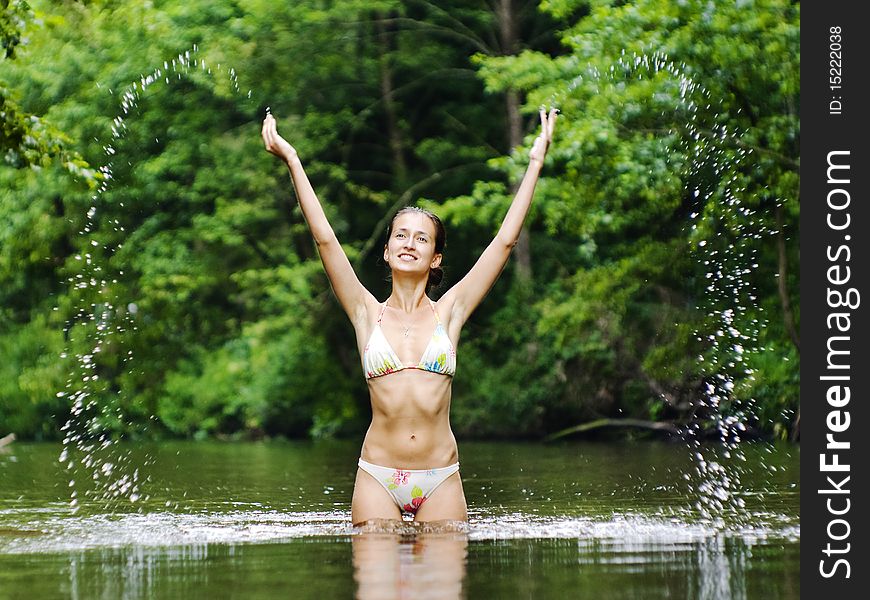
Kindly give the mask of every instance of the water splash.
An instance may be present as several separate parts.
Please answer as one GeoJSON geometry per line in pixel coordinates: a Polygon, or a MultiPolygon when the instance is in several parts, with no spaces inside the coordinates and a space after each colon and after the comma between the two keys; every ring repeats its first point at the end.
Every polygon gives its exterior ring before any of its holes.
{"type": "Polygon", "coordinates": [[[698,358],[698,362],[710,365],[698,401],[697,414],[713,426],[713,431],[705,431],[705,423],[699,420],[691,424],[691,443],[695,447],[697,487],[701,495],[696,508],[707,518],[721,518],[723,513],[740,514],[746,503],[740,496],[741,478],[748,466],[740,446],[754,417],[755,400],[740,391],[740,387],[756,378],[747,358],[760,352],[759,334],[766,321],[760,314],[763,309],[757,304],[758,292],[751,278],[758,267],[758,247],[753,241],[770,232],[760,223],[756,210],[745,205],[747,190],[737,175],[745,170],[752,151],[741,147],[742,131],[729,131],[726,125],[715,124],[707,129],[712,135],[702,142],[697,137],[690,147],[693,174],[712,171],[717,180],[706,189],[698,188],[693,193],[696,204],[691,215],[690,251],[704,273],[703,292],[699,305],[705,312],[708,319],[704,329],[694,331],[696,339],[707,348],[698,358]],[[702,441],[708,437],[714,438],[719,444],[718,452],[703,450],[702,441]]]}
{"type": "Polygon", "coordinates": [[[626,100],[623,117],[629,119],[641,114],[652,116],[653,124],[644,123],[645,132],[675,140],[675,151],[684,163],[676,167],[671,156],[663,158],[676,169],[684,183],[683,193],[691,200],[688,222],[689,251],[706,274],[699,307],[708,317],[703,329],[695,330],[696,340],[706,348],[696,359],[708,374],[693,401],[692,420],[683,431],[695,462],[694,475],[683,475],[698,499],[696,509],[703,518],[720,523],[724,515],[740,515],[746,505],[741,496],[741,477],[747,467],[740,444],[754,415],[754,400],[739,396],[740,386],[755,379],[748,358],[760,350],[759,333],[766,323],[751,279],[759,260],[756,240],[773,233],[761,220],[757,210],[746,203],[747,185],[741,177],[754,157],[752,148],[742,140],[745,132],[729,127],[719,103],[703,85],[693,79],[686,65],[672,61],[665,52],[627,53],[624,49],[618,59],[604,67],[580,63],[579,57],[567,57],[566,68],[578,73],[564,89],[549,98],[556,107],[583,91],[591,96],[614,90],[624,91],[634,84],[657,82],[643,108],[635,108],[626,100]],[[717,448],[708,448],[703,443],[712,436],[718,443],[717,448]]]}
{"type": "Polygon", "coordinates": [[[22,534],[0,540],[0,554],[77,551],[114,547],[159,547],[222,544],[279,542],[314,537],[350,536],[371,533],[409,534],[466,532],[471,541],[551,539],[577,540],[582,543],[605,543],[615,547],[674,546],[719,539],[738,539],[748,543],[770,540],[800,541],[800,527],[792,518],[775,513],[755,514],[753,524],[723,529],[679,517],[636,514],[618,514],[611,518],[566,516],[544,517],[524,512],[493,515],[477,515],[472,511],[470,523],[461,526],[397,522],[385,526],[351,527],[349,510],[287,512],[249,506],[244,509],[221,513],[210,512],[189,514],[166,512],[131,513],[118,515],[69,516],[67,508],[47,509],[37,518],[33,518],[33,509],[28,509],[31,520],[16,521],[15,528],[22,534]]]}
{"type": "Polygon", "coordinates": [[[72,359],[72,367],[64,389],[56,395],[67,398],[70,406],[69,418],[63,426],[63,448],[58,460],[69,475],[70,506],[76,510],[83,498],[109,505],[148,499],[141,486],[148,480],[140,475],[140,469],[149,465],[149,460],[134,465],[129,452],[116,448],[119,432],[129,426],[121,392],[111,380],[111,374],[129,370],[134,357],[132,349],[125,349],[121,333],[137,331],[137,304],[120,298],[116,286],[125,276],[124,270],[113,271],[108,259],[123,247],[123,242],[103,245],[96,234],[107,225],[120,237],[125,236],[125,228],[118,218],[101,222],[100,213],[113,182],[119,143],[128,133],[127,121],[148,89],[160,85],[169,86],[195,73],[204,73],[219,83],[218,75],[225,77],[233,93],[241,94],[235,69],[208,65],[195,45],[131,83],[119,96],[119,111],[111,122],[111,139],[102,148],[107,162],[98,169],[101,182],[91,197],[82,228],[78,234],[87,250],[73,255],[68,279],[74,304],[72,315],[65,323],[64,332],[66,344],[61,360],[72,359]],[[108,364],[100,359],[106,353],[117,357],[117,364],[108,364]]]}

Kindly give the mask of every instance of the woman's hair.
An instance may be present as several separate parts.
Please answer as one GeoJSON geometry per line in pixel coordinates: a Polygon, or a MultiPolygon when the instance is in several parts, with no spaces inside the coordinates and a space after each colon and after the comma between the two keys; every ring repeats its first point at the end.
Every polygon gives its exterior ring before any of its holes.
{"type": "MultiPolygon", "coordinates": [[[[435,229],[435,254],[442,254],[446,244],[446,232],[442,222],[438,216],[431,212],[425,209],[413,206],[406,206],[398,211],[394,216],[387,227],[385,244],[387,245],[392,234],[393,226],[396,219],[403,214],[412,213],[422,214],[428,217],[434,225],[435,229]]],[[[425,292],[427,293],[432,289],[437,288],[442,281],[444,276],[443,270],[440,265],[438,267],[430,268],[425,292]]]]}

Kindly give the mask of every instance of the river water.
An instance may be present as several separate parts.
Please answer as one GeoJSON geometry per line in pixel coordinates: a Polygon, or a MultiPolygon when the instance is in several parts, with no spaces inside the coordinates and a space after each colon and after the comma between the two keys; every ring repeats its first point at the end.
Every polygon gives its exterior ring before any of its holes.
{"type": "Polygon", "coordinates": [[[393,533],[354,531],[349,522],[352,487],[359,447],[357,442],[163,442],[122,448],[140,470],[142,498],[113,505],[85,499],[75,511],[69,504],[69,475],[58,462],[60,445],[15,443],[0,454],[0,598],[575,598],[646,599],[650,598],[799,599],[799,447],[747,443],[733,459],[714,447],[701,449],[708,460],[719,460],[728,469],[741,469],[740,488],[730,491],[745,501],[744,509],[709,519],[699,511],[694,452],[684,445],[647,442],[535,444],[507,443],[461,443],[461,472],[469,505],[469,525],[466,531],[430,532],[408,525],[393,533]]]}

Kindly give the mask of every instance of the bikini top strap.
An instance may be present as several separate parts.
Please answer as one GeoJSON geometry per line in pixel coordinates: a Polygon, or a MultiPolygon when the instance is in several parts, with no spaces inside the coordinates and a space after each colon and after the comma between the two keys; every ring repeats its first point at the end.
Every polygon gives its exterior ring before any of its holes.
{"type": "Polygon", "coordinates": [[[436,321],[437,324],[441,324],[440,318],[439,318],[436,310],[435,309],[435,303],[430,299],[429,298],[429,303],[435,317],[436,321]]]}
{"type": "Polygon", "coordinates": [[[382,305],[380,312],[378,316],[377,323],[380,324],[386,307],[386,300],[382,305]]]}

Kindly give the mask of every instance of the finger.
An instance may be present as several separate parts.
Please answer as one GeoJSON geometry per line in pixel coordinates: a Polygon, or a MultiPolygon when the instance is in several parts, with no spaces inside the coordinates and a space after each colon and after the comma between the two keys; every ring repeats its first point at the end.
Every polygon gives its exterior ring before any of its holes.
{"type": "Polygon", "coordinates": [[[540,115],[542,132],[546,133],[547,129],[547,119],[545,109],[542,105],[539,110],[540,115]]]}
{"type": "Polygon", "coordinates": [[[548,139],[552,140],[556,120],[559,110],[555,108],[551,108],[548,121],[548,139]]]}
{"type": "Polygon", "coordinates": [[[268,149],[269,139],[269,133],[270,121],[267,115],[263,122],[261,133],[264,142],[268,149]]]}
{"type": "Polygon", "coordinates": [[[277,136],[277,122],[275,118],[271,117],[268,124],[268,129],[270,144],[274,145],[275,140],[277,136]]]}
{"type": "Polygon", "coordinates": [[[274,117],[267,120],[264,126],[264,141],[266,145],[266,149],[271,152],[274,145],[276,130],[274,117]]]}

